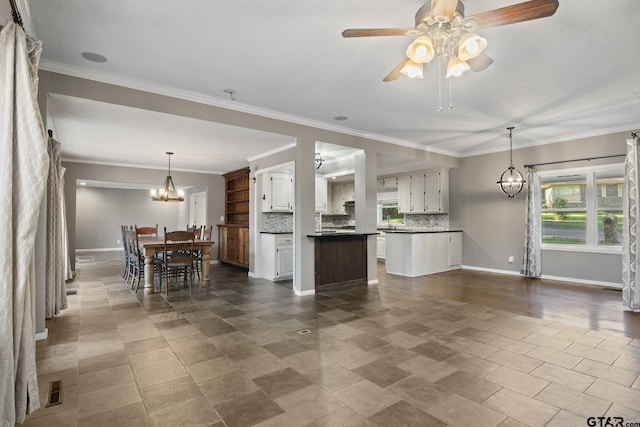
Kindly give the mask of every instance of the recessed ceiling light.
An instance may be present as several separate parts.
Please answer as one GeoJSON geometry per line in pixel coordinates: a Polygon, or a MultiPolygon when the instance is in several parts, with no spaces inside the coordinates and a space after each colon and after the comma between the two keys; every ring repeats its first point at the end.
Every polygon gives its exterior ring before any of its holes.
{"type": "Polygon", "coordinates": [[[336,176],[332,176],[331,179],[334,180],[338,178],[336,176]]]}
{"type": "Polygon", "coordinates": [[[82,186],[86,186],[86,182],[80,182],[79,184],[82,186]]]}
{"type": "Polygon", "coordinates": [[[83,52],[82,55],[84,58],[90,61],[98,63],[102,63],[107,62],[107,58],[105,56],[92,52],[83,52]]]}
{"type": "Polygon", "coordinates": [[[335,115],[334,120],[339,121],[344,121],[348,119],[348,117],[346,116],[336,116],[335,115]]]}

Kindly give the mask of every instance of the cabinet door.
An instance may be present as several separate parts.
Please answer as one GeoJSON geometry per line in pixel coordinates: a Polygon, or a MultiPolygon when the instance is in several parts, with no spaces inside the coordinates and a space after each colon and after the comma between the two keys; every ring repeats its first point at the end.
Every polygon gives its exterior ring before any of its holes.
{"type": "Polygon", "coordinates": [[[344,184],[338,183],[332,185],[332,212],[335,214],[345,214],[344,201],[344,184]]]}
{"type": "Polygon", "coordinates": [[[460,233],[449,234],[448,255],[448,266],[458,266],[462,264],[462,234],[460,233]]]}
{"type": "Polygon", "coordinates": [[[410,209],[411,213],[423,213],[425,210],[425,176],[426,175],[422,174],[417,175],[411,175],[411,207],[410,209]]]}
{"type": "Polygon", "coordinates": [[[327,212],[327,180],[321,177],[315,177],[315,212],[327,212]]]}
{"type": "Polygon", "coordinates": [[[227,247],[228,249],[227,232],[227,227],[219,227],[219,252],[218,256],[219,260],[227,260],[228,258],[228,254],[227,247]]]}
{"type": "Polygon", "coordinates": [[[279,245],[276,250],[276,278],[291,277],[293,276],[294,254],[293,249],[293,245],[279,245]]]}
{"type": "Polygon", "coordinates": [[[239,236],[238,237],[239,248],[238,249],[238,262],[243,265],[249,267],[249,228],[239,228],[238,231],[239,236]]]}
{"type": "Polygon", "coordinates": [[[380,259],[385,259],[385,240],[386,240],[384,236],[378,236],[377,239],[377,258],[380,259]]]}
{"type": "Polygon", "coordinates": [[[270,197],[270,211],[289,211],[292,209],[291,202],[291,188],[292,180],[290,175],[286,174],[271,174],[270,179],[270,197]]]}
{"type": "Polygon", "coordinates": [[[344,201],[354,201],[355,199],[355,184],[354,182],[344,183],[344,201]]]}
{"type": "Polygon", "coordinates": [[[441,212],[441,205],[440,174],[439,170],[434,172],[427,172],[425,175],[425,203],[426,207],[425,212],[430,213],[436,213],[441,212]]]}
{"type": "Polygon", "coordinates": [[[410,176],[399,176],[398,179],[398,213],[410,213],[411,209],[411,180],[410,176]]]}

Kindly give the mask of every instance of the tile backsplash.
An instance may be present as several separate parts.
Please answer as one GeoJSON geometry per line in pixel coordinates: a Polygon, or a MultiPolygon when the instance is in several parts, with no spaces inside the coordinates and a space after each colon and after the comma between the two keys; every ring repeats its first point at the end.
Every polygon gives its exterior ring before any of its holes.
{"type": "Polygon", "coordinates": [[[262,225],[261,230],[268,232],[293,232],[293,213],[266,212],[262,212],[262,225]]]}
{"type": "Polygon", "coordinates": [[[410,215],[405,215],[405,225],[410,228],[433,229],[437,230],[442,229],[448,229],[449,225],[449,218],[448,214],[412,214],[410,215]]]}

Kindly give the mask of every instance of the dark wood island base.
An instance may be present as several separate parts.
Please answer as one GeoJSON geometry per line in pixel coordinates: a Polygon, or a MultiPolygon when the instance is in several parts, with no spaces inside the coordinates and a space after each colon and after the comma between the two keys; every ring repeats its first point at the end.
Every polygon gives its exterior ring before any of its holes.
{"type": "Polygon", "coordinates": [[[368,285],[367,272],[367,237],[378,233],[330,233],[322,232],[308,235],[306,236],[315,239],[315,293],[328,290],[341,289],[348,286],[368,285]]]}

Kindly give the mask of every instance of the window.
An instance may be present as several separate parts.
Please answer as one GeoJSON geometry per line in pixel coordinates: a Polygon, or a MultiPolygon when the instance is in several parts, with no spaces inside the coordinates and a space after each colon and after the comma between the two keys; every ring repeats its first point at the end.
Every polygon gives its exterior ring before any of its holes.
{"type": "Polygon", "coordinates": [[[623,220],[622,201],[624,178],[624,164],[613,165],[540,173],[541,208],[541,231],[543,248],[581,248],[590,249],[599,248],[606,251],[605,247],[621,249],[623,220]]]}
{"type": "Polygon", "coordinates": [[[390,225],[395,226],[404,224],[404,214],[398,214],[398,190],[388,190],[386,191],[379,191],[377,194],[378,220],[378,224],[383,225],[390,225]]]}

